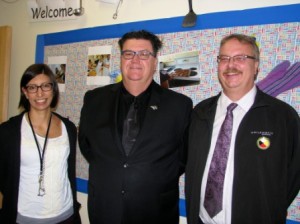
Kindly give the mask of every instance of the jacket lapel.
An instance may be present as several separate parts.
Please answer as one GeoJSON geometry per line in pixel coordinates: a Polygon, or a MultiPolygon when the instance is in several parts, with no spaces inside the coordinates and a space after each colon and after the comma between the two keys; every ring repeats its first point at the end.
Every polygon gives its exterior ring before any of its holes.
{"type": "Polygon", "coordinates": [[[125,155],[121,140],[121,136],[119,135],[118,124],[118,118],[119,106],[119,102],[121,87],[121,83],[120,83],[116,85],[112,85],[111,92],[113,98],[112,103],[112,115],[111,130],[113,138],[113,142],[115,143],[122,154],[123,155],[125,155]]]}
{"type": "Polygon", "coordinates": [[[202,105],[201,109],[198,108],[194,109],[194,112],[192,120],[193,126],[193,132],[194,132],[200,135],[204,129],[207,134],[206,136],[202,136],[204,139],[199,142],[198,143],[198,138],[196,138],[192,141],[197,141],[190,144],[193,145],[197,145],[201,144],[202,150],[198,150],[196,156],[201,159],[201,163],[198,164],[198,168],[196,169],[199,169],[200,173],[203,173],[205,166],[210,147],[214,121],[216,112],[217,104],[220,94],[218,95],[208,102],[203,103],[207,105],[202,105]],[[206,132],[207,128],[208,129],[208,133],[206,132]]]}

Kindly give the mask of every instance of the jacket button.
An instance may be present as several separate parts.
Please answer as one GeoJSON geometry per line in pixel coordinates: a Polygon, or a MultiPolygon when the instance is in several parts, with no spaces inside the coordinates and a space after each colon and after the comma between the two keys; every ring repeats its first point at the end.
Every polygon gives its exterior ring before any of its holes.
{"type": "Polygon", "coordinates": [[[121,193],[123,196],[125,194],[125,190],[122,190],[121,193]]]}
{"type": "Polygon", "coordinates": [[[123,166],[124,168],[128,168],[129,166],[128,162],[127,164],[126,162],[123,166]]]}

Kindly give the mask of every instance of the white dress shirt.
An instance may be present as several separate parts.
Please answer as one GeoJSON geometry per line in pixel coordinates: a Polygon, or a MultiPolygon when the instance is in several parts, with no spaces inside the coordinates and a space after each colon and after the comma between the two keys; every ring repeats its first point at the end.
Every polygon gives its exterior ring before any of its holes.
{"type": "Polygon", "coordinates": [[[226,115],[228,105],[233,102],[222,92],[217,104],[217,108],[214,122],[213,126],[213,130],[210,148],[203,176],[201,189],[200,208],[200,217],[203,222],[207,224],[231,224],[231,214],[232,194],[233,194],[232,190],[234,174],[234,148],[237,131],[240,124],[243,118],[253,104],[255,97],[257,91],[255,85],[249,92],[238,101],[236,102],[238,105],[233,111],[233,125],[232,134],[225,176],[223,192],[223,200],[222,204],[223,210],[215,216],[216,217],[211,218],[204,207],[204,202],[206,186],[210,165],[215,147],[219,131],[224,120],[226,115]]]}

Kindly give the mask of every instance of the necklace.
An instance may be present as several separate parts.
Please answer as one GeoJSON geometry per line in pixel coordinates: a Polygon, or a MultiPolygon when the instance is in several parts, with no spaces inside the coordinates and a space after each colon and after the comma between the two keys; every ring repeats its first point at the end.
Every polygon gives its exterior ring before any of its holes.
{"type": "Polygon", "coordinates": [[[40,162],[40,171],[38,179],[39,185],[38,196],[42,196],[41,197],[45,195],[44,178],[44,168],[45,162],[44,157],[46,149],[49,132],[52,118],[52,113],[51,113],[47,129],[45,138],[44,145],[42,151],[34,130],[32,124],[30,117],[29,112],[27,114],[31,129],[35,140],[39,156],[40,162]]]}

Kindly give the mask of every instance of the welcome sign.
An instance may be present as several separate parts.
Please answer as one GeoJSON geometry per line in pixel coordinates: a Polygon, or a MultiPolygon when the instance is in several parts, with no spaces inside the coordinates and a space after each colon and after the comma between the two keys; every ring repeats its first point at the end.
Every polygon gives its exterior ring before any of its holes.
{"type": "Polygon", "coordinates": [[[75,15],[75,9],[79,9],[80,5],[78,0],[28,0],[27,5],[27,9],[30,22],[50,21],[59,20],[66,20],[75,19],[79,17],[75,15]]]}

